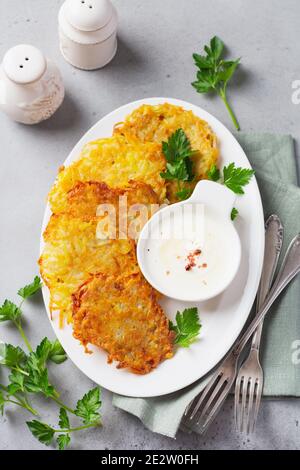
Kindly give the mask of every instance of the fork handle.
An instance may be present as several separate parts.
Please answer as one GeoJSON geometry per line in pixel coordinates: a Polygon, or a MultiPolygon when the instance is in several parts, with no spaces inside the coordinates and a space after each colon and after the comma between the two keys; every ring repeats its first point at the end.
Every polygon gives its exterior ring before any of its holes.
{"type": "MultiPolygon", "coordinates": [[[[280,219],[277,215],[273,214],[267,219],[265,226],[265,249],[263,267],[257,298],[256,309],[256,314],[257,316],[266,298],[272,284],[281,251],[283,242],[283,226],[280,219]]],[[[263,326],[263,319],[258,326],[253,336],[251,347],[252,350],[259,350],[261,337],[263,326]]]]}
{"type": "Polygon", "coordinates": [[[269,293],[259,313],[252,321],[233,350],[234,356],[239,356],[242,351],[255,330],[259,324],[263,319],[273,303],[282,291],[288,284],[300,271],[300,234],[298,234],[292,241],[289,246],[282,264],[281,268],[269,293]]]}

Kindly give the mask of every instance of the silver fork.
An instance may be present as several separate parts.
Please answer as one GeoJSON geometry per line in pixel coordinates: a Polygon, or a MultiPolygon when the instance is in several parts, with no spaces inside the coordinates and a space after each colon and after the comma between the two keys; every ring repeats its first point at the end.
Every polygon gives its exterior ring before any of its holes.
{"type": "Polygon", "coordinates": [[[289,283],[300,271],[300,233],[292,241],[287,251],[280,270],[277,276],[268,296],[258,314],[251,322],[242,336],[235,344],[216,371],[203,391],[200,397],[198,396],[193,400],[192,404],[187,407],[183,422],[184,425],[188,421],[190,425],[197,425],[200,432],[204,433],[220,409],[230,391],[236,377],[239,358],[241,353],[259,324],[263,319],[273,303],[282,291],[289,283]]]}
{"type": "MultiPolygon", "coordinates": [[[[259,359],[259,353],[260,343],[263,325],[263,319],[254,334],[249,355],[239,370],[235,387],[235,420],[237,429],[241,432],[245,431],[248,434],[253,432],[256,423],[263,387],[263,371],[259,359]]],[[[265,226],[266,230],[265,239],[265,251],[263,269],[257,299],[257,308],[256,315],[264,302],[270,289],[274,276],[282,247],[283,239],[283,227],[278,215],[271,215],[266,222],[265,226]]]]}

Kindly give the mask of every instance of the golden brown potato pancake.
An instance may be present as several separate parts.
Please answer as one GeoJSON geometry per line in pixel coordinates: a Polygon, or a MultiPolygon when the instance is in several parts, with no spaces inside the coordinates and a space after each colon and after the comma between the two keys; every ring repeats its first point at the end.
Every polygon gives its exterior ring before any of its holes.
{"type": "MultiPolygon", "coordinates": [[[[193,189],[195,185],[198,181],[207,177],[207,173],[211,166],[217,162],[218,156],[217,139],[207,122],[194,115],[193,111],[187,111],[180,107],[166,103],[161,105],[143,105],[135,110],[125,119],[124,123],[119,124],[115,127],[114,134],[124,136],[129,140],[135,138],[142,142],[158,142],[167,141],[168,137],[178,129],[182,128],[191,142],[192,149],[199,151],[192,157],[194,166],[195,178],[192,183],[185,183],[186,187],[193,189]]],[[[167,182],[168,198],[171,202],[176,202],[177,182],[167,182]]]]}
{"type": "Polygon", "coordinates": [[[125,188],[130,180],[140,181],[149,184],[158,196],[160,202],[163,202],[166,196],[166,188],[165,181],[161,178],[160,174],[165,168],[165,160],[161,152],[160,144],[152,143],[129,142],[122,136],[113,136],[115,137],[101,139],[90,143],[85,146],[79,158],[67,167],[62,167],[58,175],[56,182],[50,192],[49,197],[51,208],[54,213],[61,211],[61,206],[65,204],[66,195],[74,186],[78,182],[94,181],[99,182],[103,182],[113,188],[125,188]]]}
{"type": "Polygon", "coordinates": [[[122,189],[118,188],[111,188],[102,182],[88,181],[90,182],[78,182],[67,194],[67,198],[60,203],[59,212],[65,212],[76,217],[83,217],[86,219],[90,219],[96,216],[97,212],[97,207],[102,204],[111,204],[116,208],[124,209],[141,205],[145,205],[148,209],[152,205],[159,205],[158,197],[150,185],[135,181],[130,181],[127,187],[122,189]]]}
{"type": "Polygon", "coordinates": [[[118,368],[129,368],[132,372],[140,374],[148,373],[163,360],[173,356],[173,334],[169,329],[168,320],[157,301],[157,294],[140,273],[118,278],[102,274],[97,274],[84,283],[73,296],[73,310],[74,336],[86,347],[89,343],[104,349],[108,354],[108,362],[118,361],[118,368]]]}
{"type": "Polygon", "coordinates": [[[50,291],[50,310],[60,310],[62,319],[65,315],[70,321],[71,315],[71,293],[92,274],[103,272],[116,275],[133,273],[139,271],[136,260],[134,240],[138,237],[138,233],[144,224],[152,214],[152,203],[155,208],[159,198],[150,186],[144,183],[133,182],[125,189],[111,189],[105,183],[89,182],[84,183],[78,182],[68,193],[63,203],[59,206],[63,213],[52,215],[44,234],[45,246],[40,261],[41,274],[50,291]],[[109,204],[115,209],[116,223],[116,230],[111,239],[109,228],[106,232],[105,216],[96,216],[97,207],[102,204],[109,204]],[[128,212],[119,211],[119,201],[121,196],[126,198],[128,212]],[[144,204],[147,210],[140,216],[139,205],[144,204]],[[121,221],[127,216],[122,227],[120,227],[119,220],[121,221]],[[118,230],[120,228],[121,236],[118,230]]]}
{"type": "Polygon", "coordinates": [[[42,278],[50,290],[50,311],[60,311],[61,325],[65,316],[70,322],[72,309],[71,295],[90,275],[101,271],[116,275],[133,273],[140,271],[136,260],[135,245],[134,240],[100,240],[96,238],[96,231],[98,222],[96,218],[88,221],[65,214],[52,215],[44,235],[45,245],[39,261],[42,278]]]}
{"type": "Polygon", "coordinates": [[[110,238],[130,238],[137,240],[140,231],[147,221],[159,209],[159,202],[158,197],[152,188],[148,185],[140,182],[130,181],[128,187],[123,189],[115,188],[109,188],[105,183],[93,182],[79,182],[67,193],[67,197],[60,203],[60,211],[74,217],[80,217],[85,220],[90,220],[95,217],[99,220],[97,233],[106,238],[110,235],[110,238]],[[113,230],[109,234],[109,227],[113,230]],[[106,227],[106,233],[102,230],[106,227]]]}

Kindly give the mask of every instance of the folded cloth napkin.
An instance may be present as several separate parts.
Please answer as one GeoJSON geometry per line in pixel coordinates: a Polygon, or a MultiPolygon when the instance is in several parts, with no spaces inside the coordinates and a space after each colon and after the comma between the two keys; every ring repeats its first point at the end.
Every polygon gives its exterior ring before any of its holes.
{"type": "MultiPolygon", "coordinates": [[[[293,140],[291,136],[285,135],[280,136],[268,134],[237,134],[237,138],[244,150],[256,172],[256,176],[261,193],[265,216],[275,213],[279,215],[284,225],[284,252],[290,241],[300,230],[300,190],[297,186],[297,174],[293,140]]],[[[287,396],[300,397],[300,277],[297,277],[275,303],[266,318],[263,333],[261,351],[261,357],[264,374],[264,384],[263,395],[271,397],[282,397],[287,396]]],[[[175,438],[185,409],[188,404],[205,386],[210,377],[206,377],[186,388],[175,393],[160,397],[148,398],[131,398],[118,395],[114,395],[113,401],[114,405],[138,417],[149,430],[175,438]]]]}

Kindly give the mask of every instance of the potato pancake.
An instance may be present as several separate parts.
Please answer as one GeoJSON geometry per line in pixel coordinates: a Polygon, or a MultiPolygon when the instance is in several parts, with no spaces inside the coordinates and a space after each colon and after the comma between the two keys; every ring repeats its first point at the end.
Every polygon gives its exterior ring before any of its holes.
{"type": "Polygon", "coordinates": [[[52,215],[44,234],[45,246],[39,261],[42,278],[50,290],[50,311],[60,311],[61,325],[65,316],[70,322],[72,309],[71,294],[91,275],[101,271],[116,275],[133,273],[140,271],[136,260],[135,245],[134,240],[100,240],[96,238],[97,218],[88,221],[65,214],[52,215]]]}
{"type": "Polygon", "coordinates": [[[174,333],[169,330],[168,320],[158,302],[156,292],[145,280],[140,273],[127,276],[116,277],[102,274],[97,274],[84,283],[73,296],[73,313],[74,335],[86,348],[89,343],[104,349],[108,354],[108,362],[118,361],[118,368],[129,368],[133,373],[144,374],[149,372],[163,360],[173,356],[173,341],[174,333]]]}
{"type": "Polygon", "coordinates": [[[136,240],[141,229],[149,219],[160,207],[158,197],[152,188],[148,184],[131,181],[126,189],[110,188],[104,183],[94,182],[79,182],[67,193],[67,197],[60,202],[59,210],[63,213],[67,213],[75,217],[79,217],[85,220],[90,220],[96,216],[99,221],[99,229],[101,220],[103,228],[105,222],[109,223],[111,217],[111,228],[114,228],[111,238],[124,238],[128,237],[136,240]]]}
{"type": "Polygon", "coordinates": [[[161,178],[160,173],[165,170],[166,163],[161,151],[160,145],[153,143],[140,143],[136,141],[128,142],[123,136],[116,136],[114,137],[101,139],[90,143],[85,146],[78,160],[74,161],[69,167],[62,167],[58,175],[57,180],[50,192],[49,199],[53,213],[59,212],[69,190],[78,182],[94,181],[99,182],[103,182],[113,188],[125,188],[130,180],[140,181],[149,184],[158,196],[160,202],[164,202],[166,195],[166,188],[165,181],[161,178]]]}
{"type": "MultiPolygon", "coordinates": [[[[182,128],[191,142],[192,149],[198,151],[192,158],[195,177],[192,183],[186,183],[185,187],[192,189],[198,181],[207,177],[207,173],[211,166],[217,162],[218,156],[217,139],[207,122],[194,115],[193,111],[187,111],[180,107],[166,103],[161,105],[143,105],[135,110],[128,116],[123,123],[117,125],[114,130],[114,135],[123,135],[129,140],[135,138],[142,142],[155,142],[160,143],[167,140],[177,129],[182,128]]],[[[177,182],[172,181],[167,183],[167,191],[168,199],[172,202],[176,202],[177,182]]]]}
{"type": "Polygon", "coordinates": [[[111,189],[105,183],[89,182],[83,183],[79,182],[69,191],[65,200],[60,204],[60,208],[63,212],[52,216],[44,233],[45,246],[40,261],[41,274],[50,291],[51,296],[50,305],[50,310],[60,310],[62,319],[66,314],[69,321],[71,317],[71,293],[92,274],[103,272],[118,275],[122,273],[133,273],[139,270],[136,259],[134,242],[143,226],[151,215],[158,202],[158,197],[149,185],[132,181],[127,189],[111,189]],[[102,204],[107,204],[113,208],[115,217],[112,222],[116,222],[116,230],[110,238],[110,231],[106,227],[106,216],[96,216],[97,207],[102,204]],[[127,205],[122,212],[119,208],[120,197],[126,197],[127,205]],[[141,214],[139,208],[142,203],[146,210],[141,214]],[[120,226],[124,218],[124,225],[120,226]],[[126,240],[127,236],[132,239],[126,240]]]}
{"type": "Polygon", "coordinates": [[[126,202],[127,209],[140,204],[144,205],[148,208],[151,204],[158,205],[159,201],[158,197],[150,185],[135,181],[130,181],[127,187],[122,189],[118,188],[110,188],[107,184],[93,181],[87,182],[79,182],[67,193],[67,197],[65,201],[61,201],[59,212],[65,212],[76,217],[82,217],[90,219],[96,216],[97,208],[100,204],[112,204],[116,209],[123,206],[122,201],[126,202]]]}

